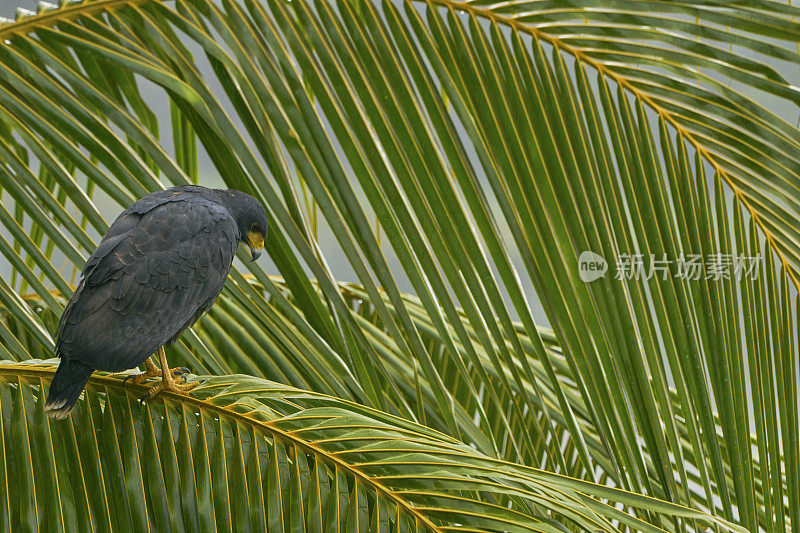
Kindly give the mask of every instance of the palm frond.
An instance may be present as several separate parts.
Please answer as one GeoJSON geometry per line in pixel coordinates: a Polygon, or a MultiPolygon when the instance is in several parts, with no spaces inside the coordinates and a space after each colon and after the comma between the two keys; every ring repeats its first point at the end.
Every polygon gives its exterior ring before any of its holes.
{"type": "MultiPolygon", "coordinates": [[[[16,252],[14,284],[0,282],[0,304],[15,318],[13,328],[0,321],[6,358],[45,353],[52,344],[47,327],[17,293],[32,288],[50,313],[58,314],[62,302],[46,289],[69,293],[69,280],[49,263],[55,251],[79,266],[106,225],[96,204],[98,193],[122,206],[149,190],[194,180],[201,147],[227,185],[257,194],[268,208],[272,230],[267,245],[282,283],[251,267],[259,287],[235,273],[217,309],[175,349],[194,369],[216,373],[247,372],[362,404],[409,420],[424,421],[496,459],[531,465],[707,511],[757,531],[800,526],[800,455],[797,390],[798,131],[785,117],[761,104],[763,94],[796,112],[797,89],[787,74],[767,62],[797,62],[797,8],[776,2],[637,2],[484,1],[362,2],[247,0],[105,1],[76,2],[0,27],[0,122],[10,134],[0,140],[0,186],[14,207],[0,207],[0,218],[15,242],[0,242],[5,253],[16,252]],[[718,254],[759,257],[757,276],[602,278],[586,284],[577,269],[582,251],[592,251],[614,265],[616,258],[702,257],[709,265],[718,254]],[[358,283],[342,290],[322,246],[316,213],[358,283]],[[152,85],[172,112],[169,125],[154,120],[152,85]],[[554,334],[541,332],[529,302],[535,292],[554,334]]],[[[643,510],[636,516],[656,526],[681,531],[697,525],[643,510]]]]}
{"type": "Polygon", "coordinates": [[[43,386],[55,371],[53,364],[30,362],[0,364],[0,391],[5,479],[18,479],[13,489],[4,484],[0,518],[7,529],[77,526],[82,529],[168,528],[171,523],[191,529],[235,527],[359,531],[386,529],[444,531],[468,522],[488,530],[556,531],[550,516],[553,511],[578,527],[599,531],[617,531],[611,521],[620,520],[645,532],[657,529],[615,510],[611,502],[646,508],[654,512],[707,521],[732,532],[736,527],[678,506],[487,457],[444,434],[351,402],[242,375],[209,378],[197,389],[198,399],[169,395],[140,406],[135,400],[146,388],[123,383],[119,377],[94,376],[77,412],[65,422],[51,422],[41,409],[43,386]]]}

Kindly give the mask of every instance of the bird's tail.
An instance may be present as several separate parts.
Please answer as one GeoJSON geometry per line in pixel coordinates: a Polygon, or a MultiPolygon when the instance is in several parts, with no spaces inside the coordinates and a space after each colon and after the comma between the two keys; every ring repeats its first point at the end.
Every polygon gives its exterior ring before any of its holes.
{"type": "Polygon", "coordinates": [[[62,358],[51,384],[44,408],[47,415],[52,418],[59,419],[65,418],[70,414],[93,371],[91,367],[70,359],[62,358]]]}

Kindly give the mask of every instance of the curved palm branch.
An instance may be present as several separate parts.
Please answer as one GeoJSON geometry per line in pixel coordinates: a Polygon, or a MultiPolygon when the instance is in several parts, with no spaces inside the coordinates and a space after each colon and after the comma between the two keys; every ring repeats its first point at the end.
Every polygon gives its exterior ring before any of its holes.
{"type": "MultiPolygon", "coordinates": [[[[0,324],[8,358],[26,354],[20,335],[47,349],[50,331],[18,295],[30,287],[53,314],[62,305],[47,289],[69,293],[69,281],[51,263],[55,252],[77,266],[106,226],[95,201],[99,193],[122,206],[148,190],[198,179],[198,141],[226,183],[262,197],[274,227],[267,248],[286,285],[277,285],[255,266],[252,271],[270,299],[235,273],[218,310],[176,349],[198,371],[261,373],[414,420],[425,420],[495,457],[609,484],[721,515],[752,530],[800,525],[800,443],[798,433],[796,317],[798,239],[797,128],[757,102],[758,93],[795,107],[798,90],[767,61],[797,61],[796,7],[767,1],[731,6],[721,2],[478,2],[290,2],[251,0],[103,1],[72,3],[0,27],[8,45],[0,51],[1,184],[13,207],[0,208],[12,242],[0,241],[4,255],[14,256],[14,282],[0,282],[0,302],[14,317],[17,331],[0,324]],[[662,278],[582,281],[576,265],[584,249],[606,257],[759,256],[759,277],[662,278]],[[357,278],[360,304],[340,289],[320,245],[318,214],[357,278]],[[143,93],[144,81],[162,88],[173,112],[168,136],[143,93]],[[525,283],[530,282],[553,328],[552,340],[536,326],[525,283]],[[405,278],[419,300],[410,303],[395,279],[405,278]],[[270,339],[255,349],[240,340],[270,339]]],[[[643,512],[638,517],[664,528],[684,530],[683,522],[643,512]]]]}
{"type": "Polygon", "coordinates": [[[617,531],[608,515],[644,532],[658,529],[613,509],[614,503],[646,508],[736,531],[734,526],[680,506],[490,458],[442,433],[347,401],[246,376],[209,377],[197,390],[198,399],[168,394],[156,402],[138,405],[135,398],[147,389],[104,374],[93,377],[76,414],[63,424],[50,422],[41,408],[42,389],[56,368],[51,364],[28,361],[0,364],[0,408],[5,446],[13,452],[1,464],[5,478],[18,480],[13,489],[4,484],[0,522],[12,530],[73,526],[82,529],[169,529],[171,525],[196,530],[241,528],[315,531],[418,530],[445,531],[466,523],[476,524],[473,530],[554,531],[553,514],[584,530],[617,531]]]}

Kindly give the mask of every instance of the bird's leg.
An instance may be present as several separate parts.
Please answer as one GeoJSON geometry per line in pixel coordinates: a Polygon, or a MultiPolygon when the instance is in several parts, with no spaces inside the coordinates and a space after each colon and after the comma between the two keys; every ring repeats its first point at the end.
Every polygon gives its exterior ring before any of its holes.
{"type": "Polygon", "coordinates": [[[191,389],[195,388],[200,383],[178,383],[173,376],[173,372],[170,368],[166,359],[166,355],[163,346],[158,351],[161,367],[159,371],[162,377],[161,381],[149,389],[147,393],[142,399],[143,400],[152,398],[163,390],[167,390],[179,394],[189,395],[191,389]]]}
{"type": "Polygon", "coordinates": [[[145,361],[146,372],[148,372],[152,374],[157,374],[160,372],[160,368],[148,357],[145,361]]]}
{"type": "Polygon", "coordinates": [[[130,381],[135,384],[140,384],[152,378],[159,378],[162,374],[160,368],[148,357],[145,361],[146,372],[144,372],[127,376],[123,381],[124,382],[130,381]]]}
{"type": "MultiPolygon", "coordinates": [[[[143,383],[149,379],[162,378],[163,375],[162,368],[157,365],[148,357],[145,361],[146,370],[142,373],[130,375],[125,378],[123,382],[131,381],[132,383],[139,384],[143,383]]],[[[184,367],[171,369],[170,372],[173,376],[180,376],[189,371],[190,370],[184,367]]]]}

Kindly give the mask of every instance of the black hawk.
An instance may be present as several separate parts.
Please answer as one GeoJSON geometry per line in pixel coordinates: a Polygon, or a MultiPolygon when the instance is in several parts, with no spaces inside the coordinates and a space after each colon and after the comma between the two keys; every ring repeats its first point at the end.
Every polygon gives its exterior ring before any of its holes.
{"type": "Polygon", "coordinates": [[[181,186],[147,195],[132,205],[117,218],[85,265],[80,282],[64,311],[57,330],[55,354],[62,359],[52,381],[44,410],[53,418],[64,418],[69,415],[94,370],[117,372],[146,363],[147,371],[132,377],[137,384],[158,376],[162,380],[148,391],[149,398],[164,389],[185,394],[198,383],[185,384],[178,369],[169,369],[163,347],[173,342],[208,310],[222,290],[239,243],[249,245],[253,260],[257,259],[263,248],[268,218],[263,207],[253,196],[234,190],[215,190],[197,186],[181,186]],[[154,364],[149,357],[157,352],[160,365],[154,364]]]}

